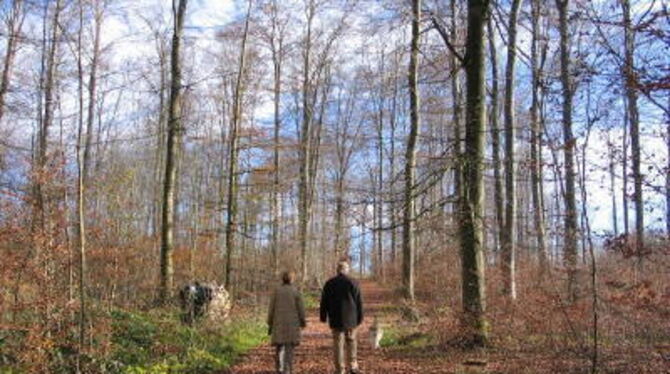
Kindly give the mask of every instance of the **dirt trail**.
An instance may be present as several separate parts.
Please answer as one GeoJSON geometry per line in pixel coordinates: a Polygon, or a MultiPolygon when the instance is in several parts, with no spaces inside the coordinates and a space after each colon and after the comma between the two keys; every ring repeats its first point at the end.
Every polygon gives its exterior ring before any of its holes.
{"type": "MultiPolygon", "coordinates": [[[[384,349],[378,350],[372,349],[367,335],[374,316],[385,306],[392,304],[394,298],[390,291],[371,281],[361,281],[361,287],[366,317],[363,324],[359,329],[359,348],[358,352],[360,369],[365,374],[378,373],[382,374],[409,373],[449,373],[449,369],[444,371],[417,367],[417,362],[413,362],[406,357],[394,357],[386,353],[384,349]]],[[[296,349],[294,368],[295,374],[329,374],[334,372],[332,361],[332,343],[330,331],[327,325],[320,322],[318,316],[318,309],[308,310],[308,318],[307,327],[303,332],[301,345],[296,349]]],[[[231,369],[228,373],[241,374],[274,374],[274,348],[269,345],[265,345],[249,352],[242,361],[231,369]]]]}

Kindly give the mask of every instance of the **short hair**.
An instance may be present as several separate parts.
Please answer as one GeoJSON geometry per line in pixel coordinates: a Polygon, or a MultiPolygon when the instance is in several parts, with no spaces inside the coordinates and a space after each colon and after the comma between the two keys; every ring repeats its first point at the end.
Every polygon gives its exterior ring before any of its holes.
{"type": "Polygon", "coordinates": [[[337,272],[340,273],[346,273],[349,271],[350,267],[348,262],[344,261],[340,261],[337,265],[337,272]]]}
{"type": "Polygon", "coordinates": [[[291,271],[283,271],[281,275],[281,279],[283,283],[284,284],[292,284],[295,278],[295,273],[291,271]]]}

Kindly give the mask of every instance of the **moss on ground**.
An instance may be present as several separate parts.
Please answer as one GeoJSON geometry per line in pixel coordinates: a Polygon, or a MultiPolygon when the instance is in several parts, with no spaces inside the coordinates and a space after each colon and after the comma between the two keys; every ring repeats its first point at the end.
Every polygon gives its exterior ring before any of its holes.
{"type": "Polygon", "coordinates": [[[414,327],[410,325],[402,326],[390,328],[386,328],[380,344],[381,347],[396,348],[423,348],[431,345],[435,343],[435,338],[427,333],[418,330],[414,327]]]}

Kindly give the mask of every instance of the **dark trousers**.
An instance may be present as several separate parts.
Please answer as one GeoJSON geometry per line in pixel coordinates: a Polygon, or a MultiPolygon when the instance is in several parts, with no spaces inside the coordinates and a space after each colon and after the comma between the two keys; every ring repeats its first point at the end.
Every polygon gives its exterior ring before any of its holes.
{"type": "Polygon", "coordinates": [[[276,346],[276,369],[278,373],[285,374],[293,374],[293,360],[295,344],[281,344],[276,346]]]}

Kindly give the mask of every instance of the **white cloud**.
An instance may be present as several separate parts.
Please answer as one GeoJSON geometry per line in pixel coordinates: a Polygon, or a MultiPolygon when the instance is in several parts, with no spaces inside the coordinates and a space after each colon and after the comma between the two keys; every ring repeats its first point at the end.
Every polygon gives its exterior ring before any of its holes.
{"type": "Polygon", "coordinates": [[[189,13],[186,26],[197,27],[204,29],[211,28],[219,28],[230,22],[234,17],[237,10],[233,0],[197,0],[193,2],[191,11],[189,13]]]}

